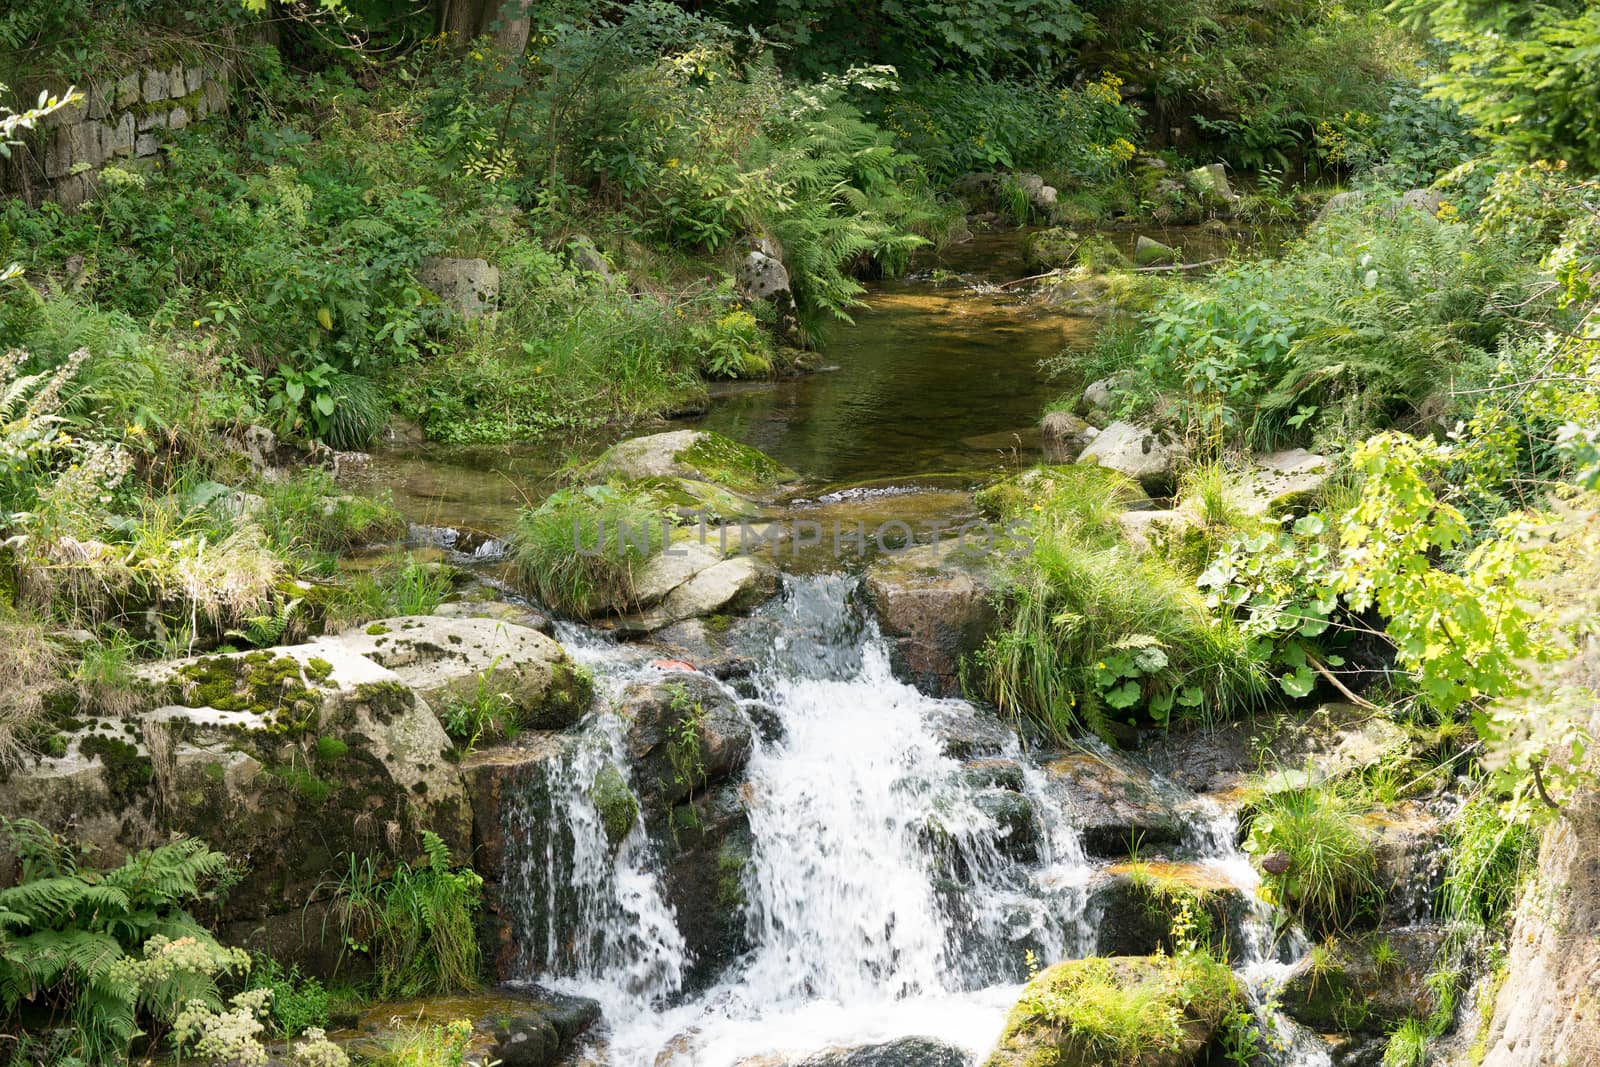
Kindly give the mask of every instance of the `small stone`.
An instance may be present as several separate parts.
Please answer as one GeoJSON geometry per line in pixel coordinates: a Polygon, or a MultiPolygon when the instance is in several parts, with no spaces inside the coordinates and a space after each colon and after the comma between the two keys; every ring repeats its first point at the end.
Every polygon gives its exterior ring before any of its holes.
{"type": "Polygon", "coordinates": [[[168,128],[175,130],[185,129],[190,124],[190,113],[184,106],[174,108],[168,115],[167,124],[168,128]]]}
{"type": "Polygon", "coordinates": [[[120,110],[126,110],[140,102],[141,98],[140,76],[136,71],[121,75],[116,81],[115,85],[113,106],[120,110]]]}
{"type": "Polygon", "coordinates": [[[1134,251],[1135,262],[1141,266],[1176,263],[1179,257],[1177,250],[1147,236],[1140,235],[1137,239],[1134,251]]]}
{"type": "Polygon", "coordinates": [[[169,98],[168,76],[166,72],[148,68],[143,74],[141,85],[141,98],[146,102],[158,102],[169,98]]]}
{"type": "Polygon", "coordinates": [[[134,144],[134,156],[139,157],[153,157],[159,149],[159,142],[154,134],[148,133],[141,133],[136,136],[134,144]]]}
{"type": "Polygon", "coordinates": [[[200,91],[206,82],[205,69],[200,66],[190,66],[185,69],[186,92],[190,94],[200,91]]]}
{"type": "Polygon", "coordinates": [[[138,119],[136,127],[137,131],[142,132],[165,127],[167,123],[168,113],[163,110],[155,110],[147,113],[138,119]]]}

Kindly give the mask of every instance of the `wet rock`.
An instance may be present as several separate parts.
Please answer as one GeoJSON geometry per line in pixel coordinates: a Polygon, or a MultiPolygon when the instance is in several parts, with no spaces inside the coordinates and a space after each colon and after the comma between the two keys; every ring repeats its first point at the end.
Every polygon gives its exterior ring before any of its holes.
{"type": "Polygon", "coordinates": [[[963,776],[970,786],[977,789],[996,788],[1019,793],[1024,791],[1026,782],[1024,768],[1016,760],[991,758],[968,761],[963,767],[963,776]]]}
{"type": "Polygon", "coordinates": [[[438,296],[440,301],[464,318],[473,319],[492,311],[497,304],[500,285],[499,270],[484,259],[434,256],[423,259],[416,271],[417,281],[438,296]]]}
{"type": "Polygon", "coordinates": [[[700,673],[679,672],[656,682],[635,684],[623,693],[618,712],[628,724],[625,742],[642,802],[664,810],[680,803],[708,785],[721,781],[742,768],[752,748],[752,726],[731,698],[715,681],[700,673]]]}
{"type": "Polygon", "coordinates": [[[1160,785],[1148,770],[1118,753],[1082,753],[1061,756],[1047,764],[1044,769],[1050,788],[1067,799],[1086,851],[1093,855],[1114,858],[1126,857],[1135,848],[1142,853],[1179,843],[1182,838],[1182,820],[1177,798],[1160,785]]]}
{"type": "Polygon", "coordinates": [[[693,993],[712,985],[731,963],[751,948],[746,925],[744,875],[750,859],[753,841],[740,784],[725,781],[675,806],[668,814],[667,831],[655,834],[662,859],[662,896],[671,907],[691,960],[685,975],[686,991],[693,993]]]}
{"type": "Polygon", "coordinates": [[[1389,922],[1407,924],[1425,921],[1433,917],[1434,904],[1449,864],[1442,820],[1422,802],[1409,799],[1368,814],[1364,821],[1374,839],[1375,881],[1384,894],[1383,914],[1389,922]]]}
{"type": "Polygon", "coordinates": [[[970,1059],[962,1049],[934,1038],[924,1037],[908,1037],[886,1043],[828,1050],[811,1056],[802,1061],[799,1067],[969,1067],[970,1059]]]}
{"type": "Polygon", "coordinates": [[[590,789],[590,798],[598,813],[608,841],[614,849],[628,836],[638,818],[638,804],[622,772],[612,763],[606,762],[596,773],[590,789]]]}
{"type": "Polygon", "coordinates": [[[1005,788],[990,788],[979,793],[973,798],[974,806],[994,820],[997,830],[995,845],[1000,853],[1020,863],[1032,863],[1037,861],[1040,830],[1037,814],[1032,803],[1026,796],[1005,788]]]}
{"type": "Polygon", "coordinates": [[[629,479],[679,478],[705,482],[739,493],[757,493],[770,490],[797,477],[795,473],[757,450],[710,431],[678,430],[626,440],[611,447],[585,470],[601,477],[615,475],[629,479]]]}
{"type": "Polygon", "coordinates": [[[634,595],[639,610],[606,622],[609,627],[628,633],[649,633],[686,620],[747,610],[777,591],[777,569],[768,561],[747,554],[725,559],[716,547],[688,539],[675,542],[670,552],[662,552],[648,560],[636,577],[634,595]]]}
{"type": "Polygon", "coordinates": [[[867,570],[866,592],[886,634],[894,639],[897,664],[914,685],[935,695],[960,695],[959,669],[962,658],[978,651],[999,621],[992,600],[1000,585],[990,557],[933,544],[878,558],[867,570]]]}
{"type": "Polygon", "coordinates": [[[953,705],[934,708],[928,714],[929,726],[940,742],[944,754],[951,758],[964,761],[1001,756],[1013,751],[1016,743],[1015,734],[990,712],[980,710],[974,707],[953,705]]]}
{"type": "Polygon", "coordinates": [[[1165,776],[1181,787],[1196,793],[1226,793],[1237,789],[1259,770],[1257,748],[1251,737],[1252,724],[1234,722],[1187,730],[1173,729],[1144,740],[1141,746],[1142,755],[1165,776]]]}
{"type": "Polygon", "coordinates": [[[1445,931],[1438,927],[1406,927],[1373,932],[1339,941],[1305,958],[1285,979],[1279,999],[1284,1012],[1299,1023],[1322,1032],[1346,1031],[1361,1034],[1380,1034],[1407,1018],[1426,1019],[1438,1002],[1426,981],[1444,947],[1445,931]]]}
{"type": "Polygon", "coordinates": [[[1030,981],[1018,1007],[1012,1011],[998,1045],[985,1062],[985,1067],[1035,1067],[1045,1063],[1058,1067],[1094,1067],[1108,1063],[1135,1063],[1145,1067],[1185,1067],[1200,1061],[1221,1022],[1242,1004],[1242,992],[1222,964],[1207,972],[1205,982],[1177,982],[1171,972],[1178,964],[1169,956],[1097,958],[1067,961],[1048,968],[1030,981]],[[1108,992],[1084,998],[1084,1011],[1098,1010],[1094,1002],[1115,991],[1125,991],[1142,986],[1177,1010],[1184,1020],[1176,1048],[1158,1051],[1096,1046],[1087,1036],[1099,1028],[1073,1025],[1073,1017],[1044,1018],[1022,1006],[1035,999],[1063,1000],[1068,1013],[1075,1002],[1069,992],[1080,988],[1103,989],[1108,992]]]}
{"type": "Polygon", "coordinates": [[[490,1056],[501,1067],[554,1067],[576,1040],[600,1019],[600,1007],[596,1002],[582,998],[561,997],[548,1002],[532,1005],[512,1013],[483,1020],[492,1023],[491,1033],[494,1040],[490,1056]]]}
{"type": "Polygon", "coordinates": [[[1248,891],[1224,878],[1215,868],[1196,864],[1148,863],[1121,864],[1105,870],[1091,886],[1088,904],[1091,926],[1096,932],[1095,953],[1110,956],[1172,955],[1179,949],[1173,933],[1173,918],[1182,906],[1204,923],[1208,943],[1219,949],[1243,945],[1242,924],[1249,911],[1248,891]]]}
{"type": "Polygon", "coordinates": [[[1140,235],[1136,241],[1134,251],[1134,262],[1140,266],[1148,266],[1175,263],[1179,261],[1179,254],[1177,250],[1145,235],[1140,235]]]}
{"type": "Polygon", "coordinates": [[[1171,492],[1175,484],[1178,464],[1187,456],[1186,448],[1167,434],[1124,421],[1115,421],[1105,428],[1079,457],[1078,463],[1093,463],[1121,472],[1138,481],[1145,490],[1153,495],[1165,495],[1171,492]]]}
{"type": "Polygon", "coordinates": [[[365,657],[393,671],[402,682],[442,714],[452,703],[477,701],[485,691],[501,696],[517,708],[525,728],[554,729],[572,725],[589,710],[593,685],[587,672],[575,665],[559,644],[533,628],[494,618],[456,618],[434,615],[383,619],[334,637],[317,639],[312,646],[365,657]]]}

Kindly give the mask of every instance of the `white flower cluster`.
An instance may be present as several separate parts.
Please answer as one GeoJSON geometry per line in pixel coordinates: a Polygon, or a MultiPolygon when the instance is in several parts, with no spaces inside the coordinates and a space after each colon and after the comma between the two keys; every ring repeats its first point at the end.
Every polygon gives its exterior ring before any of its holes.
{"type": "Polygon", "coordinates": [[[267,1067],[268,1053],[258,1038],[264,1029],[261,1019],[270,1007],[272,989],[262,988],[243,992],[231,998],[228,1009],[219,1011],[203,1000],[190,1000],[174,1022],[171,1039],[180,1048],[188,1047],[197,1056],[218,1067],[267,1067]]]}
{"type": "Polygon", "coordinates": [[[292,1049],[295,1062],[301,1067],[349,1067],[350,1061],[348,1055],[340,1047],[329,1040],[322,1028],[312,1027],[305,1031],[303,1040],[295,1044],[292,1049]]]}

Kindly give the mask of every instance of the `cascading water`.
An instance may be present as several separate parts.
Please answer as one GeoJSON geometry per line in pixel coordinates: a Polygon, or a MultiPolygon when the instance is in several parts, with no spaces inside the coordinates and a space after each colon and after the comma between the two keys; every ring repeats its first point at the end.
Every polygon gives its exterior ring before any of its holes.
{"type": "MultiPolygon", "coordinates": [[[[932,699],[893,678],[886,644],[852,607],[853,579],[831,576],[790,580],[783,595],[751,623],[746,649],[756,661],[753,699],[774,711],[779,736],[757,744],[742,777],[754,847],[743,878],[750,952],[704,994],[678,998],[688,960],[660,888],[656,848],[638,825],[613,853],[589,790],[606,762],[624,768],[621,722],[603,709],[539,783],[529,783],[510,817],[506,897],[522,904],[516,934],[528,977],[602,1002],[608,1029],[596,1060],[617,1067],[674,1062],[712,1067],[767,1053],[801,1055],[836,1044],[858,1044],[912,1035],[938,1037],[981,1055],[996,1038],[1025,973],[1026,952],[1048,960],[1083,954],[1091,946],[1084,920],[1087,867],[1068,820],[1021,762],[1014,737],[994,730],[998,748],[965,763],[950,757],[939,731],[981,715],[965,702],[932,699]]],[[[642,653],[572,629],[562,639],[611,695],[653,672],[642,653]]]]}
{"type": "Polygon", "coordinates": [[[1187,828],[1185,845],[1205,864],[1217,870],[1223,879],[1243,892],[1246,908],[1238,928],[1237,967],[1256,1019],[1262,1060],[1276,1067],[1331,1067],[1331,1054],[1318,1036],[1287,1017],[1278,1008],[1276,997],[1294,964],[1310,949],[1303,934],[1295,927],[1284,927],[1281,911],[1261,899],[1259,875],[1238,847],[1239,827],[1236,815],[1207,803],[1187,828]]]}

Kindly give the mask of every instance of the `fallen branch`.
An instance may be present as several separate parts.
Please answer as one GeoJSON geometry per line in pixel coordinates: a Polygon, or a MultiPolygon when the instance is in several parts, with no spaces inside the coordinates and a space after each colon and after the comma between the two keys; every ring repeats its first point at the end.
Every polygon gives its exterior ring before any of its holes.
{"type": "Polygon", "coordinates": [[[1381,710],[1379,706],[1359,696],[1342,683],[1334,674],[1308,651],[1304,654],[1308,664],[1352,703],[1367,710],[1381,710]]]}
{"type": "Polygon", "coordinates": [[[1194,263],[1144,266],[1132,268],[1137,272],[1160,272],[1192,270],[1225,262],[1225,258],[1214,258],[1194,263]]]}

